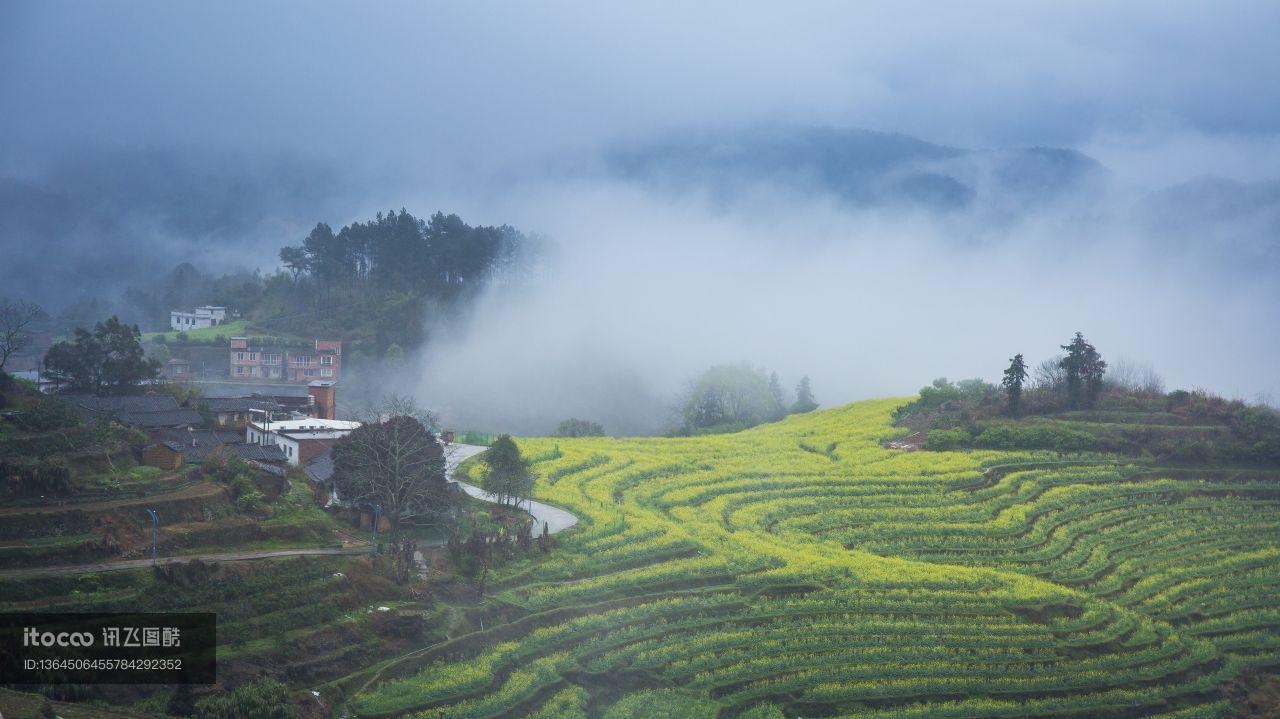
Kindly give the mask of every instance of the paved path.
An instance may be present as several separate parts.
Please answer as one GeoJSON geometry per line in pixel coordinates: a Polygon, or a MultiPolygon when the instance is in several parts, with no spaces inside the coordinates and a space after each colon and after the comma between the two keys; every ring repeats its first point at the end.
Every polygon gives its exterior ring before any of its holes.
{"type": "MultiPolygon", "coordinates": [[[[554,534],[577,524],[578,520],[576,516],[564,510],[539,502],[528,500],[519,505],[519,509],[526,511],[534,517],[533,537],[541,535],[544,522],[550,534],[554,534]]],[[[498,499],[491,494],[475,486],[452,479],[453,472],[461,462],[484,451],[488,447],[460,444],[454,444],[449,448],[446,461],[446,478],[459,485],[466,493],[483,501],[497,503],[498,499]]]]}
{"type": "MultiPolygon", "coordinates": [[[[203,561],[235,561],[294,556],[317,555],[341,555],[364,554],[370,550],[366,548],[323,548],[272,550],[158,557],[158,564],[165,565],[199,559],[203,561]]],[[[151,566],[151,558],[82,565],[42,567],[0,571],[0,580],[20,578],[67,575],[85,573],[142,568],[151,566]]]]}

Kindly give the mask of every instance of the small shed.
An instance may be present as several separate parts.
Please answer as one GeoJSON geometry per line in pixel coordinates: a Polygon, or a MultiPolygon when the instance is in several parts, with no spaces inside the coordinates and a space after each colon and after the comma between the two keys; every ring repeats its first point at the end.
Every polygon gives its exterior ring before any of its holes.
{"type": "Polygon", "coordinates": [[[184,460],[184,449],[182,445],[172,441],[161,441],[144,446],[142,453],[142,463],[147,466],[159,468],[163,470],[176,470],[182,467],[184,460]]]}

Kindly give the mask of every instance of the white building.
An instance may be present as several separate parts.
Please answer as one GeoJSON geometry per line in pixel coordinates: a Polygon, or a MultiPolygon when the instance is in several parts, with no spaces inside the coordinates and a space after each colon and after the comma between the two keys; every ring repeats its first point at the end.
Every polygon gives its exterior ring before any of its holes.
{"type": "Polygon", "coordinates": [[[278,446],[285,455],[288,463],[295,466],[304,464],[333,446],[336,441],[361,426],[361,422],[328,419],[310,418],[270,421],[262,415],[258,415],[246,425],[246,442],[266,446],[278,446]]]}
{"type": "Polygon", "coordinates": [[[215,326],[225,322],[227,312],[225,307],[208,306],[196,307],[191,313],[178,310],[171,311],[171,328],[178,331],[185,331],[215,326]]]}

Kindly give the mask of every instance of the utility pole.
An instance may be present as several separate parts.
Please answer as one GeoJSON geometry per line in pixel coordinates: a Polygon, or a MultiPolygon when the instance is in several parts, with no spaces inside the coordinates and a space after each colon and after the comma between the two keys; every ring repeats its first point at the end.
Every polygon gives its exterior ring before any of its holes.
{"type": "Polygon", "coordinates": [[[377,534],[381,510],[379,505],[370,503],[369,506],[372,511],[371,533],[371,556],[376,556],[378,547],[377,542],[377,534]]]}
{"type": "Polygon", "coordinates": [[[150,508],[145,508],[152,522],[152,533],[151,550],[153,567],[158,566],[157,547],[157,538],[158,516],[154,509],[150,508]]]}

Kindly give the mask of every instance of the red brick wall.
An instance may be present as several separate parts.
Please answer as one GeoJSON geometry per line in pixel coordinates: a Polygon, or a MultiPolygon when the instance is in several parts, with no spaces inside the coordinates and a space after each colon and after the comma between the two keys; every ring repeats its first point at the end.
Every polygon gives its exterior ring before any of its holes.
{"type": "Polygon", "coordinates": [[[304,466],[317,456],[334,445],[335,440],[304,439],[298,441],[299,464],[304,466]]]}

